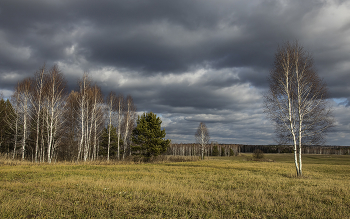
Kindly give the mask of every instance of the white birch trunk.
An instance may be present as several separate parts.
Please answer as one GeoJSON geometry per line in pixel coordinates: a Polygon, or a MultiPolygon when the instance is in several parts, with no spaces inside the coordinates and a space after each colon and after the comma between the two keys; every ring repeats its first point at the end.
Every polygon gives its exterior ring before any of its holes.
{"type": "Polygon", "coordinates": [[[128,99],[127,101],[127,109],[126,116],[125,120],[126,118],[125,130],[123,142],[123,148],[124,152],[123,155],[123,159],[124,161],[125,157],[127,146],[127,138],[129,134],[129,129],[130,113],[130,103],[128,99]]]}
{"type": "Polygon", "coordinates": [[[18,123],[19,117],[18,108],[19,94],[17,91],[15,102],[16,106],[15,107],[15,117],[16,115],[15,122],[15,129],[14,144],[13,159],[15,159],[17,145],[18,137],[18,123]]]}
{"type": "MultiPolygon", "coordinates": [[[[122,103],[122,98],[119,97],[118,100],[118,126],[117,141],[118,141],[117,144],[117,151],[118,161],[120,158],[120,138],[121,130],[120,132],[121,128],[121,121],[122,105],[121,107],[122,103]]],[[[124,151],[123,155],[123,159],[124,159],[125,151],[124,151]]]]}
{"type": "Polygon", "coordinates": [[[35,155],[35,160],[36,164],[38,162],[38,158],[39,142],[39,134],[40,120],[41,106],[41,102],[43,87],[43,85],[44,69],[43,67],[39,76],[40,77],[39,82],[39,93],[38,100],[37,113],[37,117],[36,138],[35,155]]]}
{"type": "Polygon", "coordinates": [[[109,119],[108,134],[108,141],[107,156],[107,161],[109,161],[110,145],[111,132],[112,124],[112,111],[111,106],[110,104],[109,119]]]}
{"type": "Polygon", "coordinates": [[[86,126],[85,124],[86,128],[85,138],[84,153],[84,162],[86,161],[88,157],[89,147],[90,136],[89,135],[89,101],[87,97],[86,100],[86,105],[87,103],[86,110],[86,120],[85,118],[86,126]]]}
{"type": "Polygon", "coordinates": [[[23,105],[24,109],[23,122],[23,131],[22,148],[22,160],[24,160],[25,156],[25,149],[27,133],[27,121],[28,107],[27,103],[28,105],[28,100],[25,94],[24,97],[24,107],[23,105]]]}
{"type": "Polygon", "coordinates": [[[86,78],[84,74],[83,79],[82,83],[81,81],[80,90],[80,97],[81,99],[79,103],[80,111],[81,129],[81,137],[80,142],[78,148],[78,153],[77,160],[78,162],[81,156],[84,139],[85,129],[84,131],[85,122],[84,124],[85,112],[85,96],[86,78]]]}

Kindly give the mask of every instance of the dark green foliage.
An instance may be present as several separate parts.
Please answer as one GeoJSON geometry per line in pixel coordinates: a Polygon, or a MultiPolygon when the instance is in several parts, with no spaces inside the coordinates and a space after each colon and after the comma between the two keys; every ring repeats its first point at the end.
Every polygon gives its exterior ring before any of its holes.
{"type": "Polygon", "coordinates": [[[145,157],[149,158],[153,156],[158,156],[166,151],[170,144],[170,140],[164,140],[166,134],[165,129],[161,131],[161,123],[162,123],[161,119],[151,112],[149,113],[145,113],[141,116],[138,116],[137,125],[132,134],[132,142],[137,145],[132,147],[134,153],[139,154],[145,157]]]}
{"type": "Polygon", "coordinates": [[[230,156],[234,156],[234,150],[233,152],[232,148],[230,148],[229,155],[230,156]]]}
{"type": "Polygon", "coordinates": [[[213,147],[212,156],[218,156],[219,155],[218,146],[216,145],[214,146],[213,147]]]}
{"type": "Polygon", "coordinates": [[[284,147],[281,151],[280,153],[293,153],[293,148],[289,147],[284,147]]]}
{"type": "Polygon", "coordinates": [[[225,148],[221,148],[221,156],[225,156],[225,148]]]}
{"type": "Polygon", "coordinates": [[[255,151],[254,149],[253,156],[255,159],[262,159],[264,156],[263,151],[259,149],[256,149],[255,151]]]}
{"type": "MultiPolygon", "coordinates": [[[[117,132],[117,128],[112,125],[111,129],[110,144],[110,157],[114,157],[117,158],[118,142],[117,132]]],[[[108,138],[109,132],[108,128],[104,128],[104,130],[102,134],[102,141],[100,145],[99,154],[100,155],[105,156],[103,157],[107,156],[108,146],[108,138]]],[[[119,140],[120,145],[123,145],[123,142],[121,138],[120,137],[120,142],[119,140]]],[[[120,149],[120,154],[123,154],[123,151],[121,146],[120,149]]]]}
{"type": "Polygon", "coordinates": [[[12,105],[9,100],[0,99],[0,153],[8,153],[12,151],[14,146],[13,147],[14,135],[14,131],[11,126],[10,121],[14,119],[15,118],[14,111],[12,105]]]}

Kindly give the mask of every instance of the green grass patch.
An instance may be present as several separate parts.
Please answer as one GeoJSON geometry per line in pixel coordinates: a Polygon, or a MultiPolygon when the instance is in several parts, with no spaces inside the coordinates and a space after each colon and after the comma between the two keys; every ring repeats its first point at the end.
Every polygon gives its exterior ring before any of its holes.
{"type": "Polygon", "coordinates": [[[0,218],[246,218],[350,218],[350,191],[349,187],[350,177],[350,156],[322,155],[304,155],[303,160],[303,177],[299,178],[295,177],[295,169],[292,154],[265,154],[265,158],[274,162],[255,161],[250,159],[251,155],[247,154],[241,156],[209,158],[202,161],[145,163],[115,163],[111,164],[101,163],[76,164],[72,163],[44,164],[38,164],[4,161],[0,161],[0,218]]]}

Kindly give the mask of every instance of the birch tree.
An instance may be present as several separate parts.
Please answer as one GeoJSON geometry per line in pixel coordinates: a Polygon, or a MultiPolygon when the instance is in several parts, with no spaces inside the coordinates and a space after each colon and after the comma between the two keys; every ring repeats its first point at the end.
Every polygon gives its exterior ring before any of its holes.
{"type": "Polygon", "coordinates": [[[35,162],[38,162],[39,139],[40,125],[40,117],[42,113],[42,98],[44,90],[44,86],[45,66],[43,66],[34,76],[33,86],[32,104],[35,112],[36,122],[36,133],[35,152],[35,162]]]}
{"type": "Polygon", "coordinates": [[[26,142],[28,135],[30,118],[31,114],[30,109],[31,109],[30,105],[31,91],[31,86],[32,82],[30,78],[27,78],[20,82],[19,82],[15,90],[15,95],[17,96],[18,94],[18,99],[19,111],[22,116],[21,115],[21,120],[23,129],[22,140],[22,160],[24,160],[25,156],[26,142]]]}
{"type": "Polygon", "coordinates": [[[327,100],[328,94],[326,85],[313,68],[313,61],[311,56],[296,42],[292,44],[288,42],[281,47],[279,47],[275,55],[274,67],[270,73],[269,80],[269,88],[268,92],[265,96],[265,111],[270,119],[274,122],[277,136],[277,141],[281,144],[285,144],[292,143],[294,147],[294,158],[297,176],[302,176],[302,146],[308,144],[322,144],[325,140],[325,134],[333,125],[333,118],[331,114],[331,107],[327,100]]]}
{"type": "MultiPolygon", "coordinates": [[[[108,138],[107,155],[107,161],[109,161],[110,150],[111,136],[111,131],[114,118],[114,114],[116,109],[115,109],[116,107],[117,97],[115,93],[114,92],[110,92],[108,96],[106,101],[108,113],[108,121],[109,119],[108,126],[108,138]]],[[[118,155],[118,160],[119,158],[119,153],[118,155]]],[[[118,144],[119,146],[119,141],[118,144]]]]}
{"type": "MultiPolygon", "coordinates": [[[[104,103],[104,99],[101,90],[97,85],[91,86],[92,81],[91,81],[86,73],[85,73],[82,78],[79,82],[79,92],[71,92],[69,99],[69,105],[70,109],[68,109],[67,114],[69,117],[76,118],[79,124],[78,128],[80,132],[78,147],[77,160],[83,159],[85,161],[89,160],[93,160],[97,158],[98,150],[98,146],[99,138],[102,132],[104,123],[104,113],[103,109],[104,103]]],[[[65,123],[71,128],[69,129],[75,129],[75,125],[70,122],[65,123]]],[[[73,135],[71,136],[69,141],[72,142],[73,135]]]]}
{"type": "MultiPolygon", "coordinates": [[[[90,130],[89,128],[88,141],[90,146],[90,142],[93,145],[92,149],[89,145],[88,149],[91,155],[89,159],[94,160],[97,156],[97,139],[101,132],[101,128],[99,128],[102,124],[103,115],[102,113],[103,96],[100,88],[96,85],[90,89],[90,93],[91,95],[90,99],[92,100],[91,109],[92,107],[91,113],[90,130]]],[[[84,160],[86,160],[85,157],[84,160]]]]}
{"type": "Polygon", "coordinates": [[[204,158],[204,154],[206,145],[209,143],[210,138],[208,130],[206,126],[203,122],[201,122],[195,134],[196,142],[200,144],[201,148],[201,159],[203,160],[204,158]]]}
{"type": "Polygon", "coordinates": [[[123,157],[123,161],[128,150],[129,154],[130,155],[131,155],[131,151],[130,144],[128,146],[128,141],[130,137],[130,133],[131,133],[133,128],[134,128],[136,117],[136,108],[133,101],[132,97],[129,95],[128,95],[125,102],[125,110],[124,123],[123,121],[124,127],[123,146],[123,152],[124,150],[123,157]]]}
{"type": "MultiPolygon", "coordinates": [[[[101,138],[105,123],[105,116],[103,108],[103,107],[102,103],[97,109],[96,113],[96,117],[94,123],[94,136],[93,143],[92,160],[96,160],[98,157],[99,148],[99,144],[100,138],[101,138]]],[[[100,97],[102,98],[101,100],[103,101],[103,96],[100,97]]],[[[101,94],[102,96],[102,93],[101,94]]]]}
{"type": "Polygon", "coordinates": [[[47,89],[45,97],[46,101],[44,102],[47,104],[46,108],[47,112],[46,115],[47,137],[47,159],[50,164],[56,148],[60,142],[61,138],[57,134],[62,126],[63,122],[63,116],[67,96],[66,93],[66,82],[63,75],[56,64],[50,70],[48,75],[47,84],[47,89]]]}
{"type": "MultiPolygon", "coordinates": [[[[120,157],[120,147],[121,129],[123,116],[124,110],[124,99],[123,95],[119,94],[116,100],[116,107],[115,105],[117,116],[117,158],[119,161],[120,157]]],[[[125,153],[125,149],[123,152],[123,158],[124,160],[125,153]]]]}
{"type": "Polygon", "coordinates": [[[82,78],[79,82],[79,90],[80,90],[78,99],[79,111],[80,132],[80,139],[78,147],[78,153],[77,160],[79,160],[83,151],[84,141],[86,141],[86,133],[85,129],[86,123],[86,117],[88,109],[87,108],[88,94],[88,90],[90,86],[90,81],[86,72],[83,76],[82,78]]]}

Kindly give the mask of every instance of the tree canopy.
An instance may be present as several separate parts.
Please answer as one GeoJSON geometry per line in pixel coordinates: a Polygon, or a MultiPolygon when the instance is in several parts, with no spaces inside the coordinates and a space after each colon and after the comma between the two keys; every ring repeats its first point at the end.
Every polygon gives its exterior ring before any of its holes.
{"type": "Polygon", "coordinates": [[[170,140],[164,139],[166,134],[165,129],[161,130],[161,123],[162,123],[161,119],[155,114],[151,112],[149,113],[145,113],[137,118],[137,125],[132,134],[132,141],[137,145],[133,147],[133,150],[139,153],[143,156],[147,157],[158,156],[166,151],[170,144],[170,140]]]}

